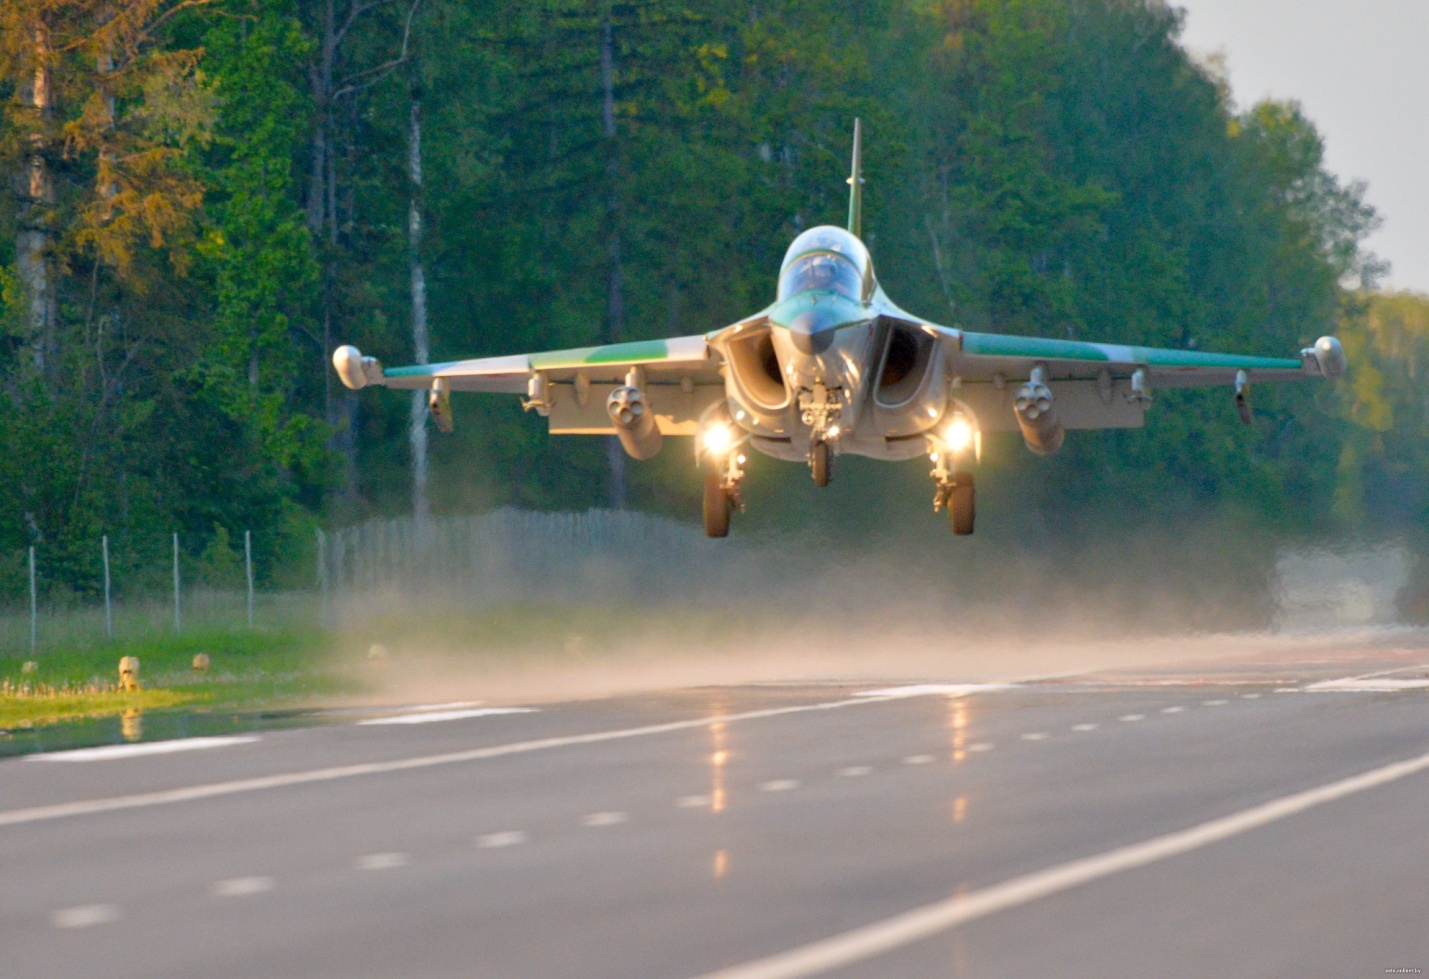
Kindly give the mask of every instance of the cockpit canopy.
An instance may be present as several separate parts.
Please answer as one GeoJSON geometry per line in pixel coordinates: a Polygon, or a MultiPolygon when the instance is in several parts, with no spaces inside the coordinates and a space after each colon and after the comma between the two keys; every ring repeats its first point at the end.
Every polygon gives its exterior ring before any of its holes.
{"type": "Polygon", "coordinates": [[[871,276],[869,256],[863,244],[850,232],[836,227],[824,226],[811,229],[798,236],[787,251],[781,270],[777,297],[780,301],[804,291],[813,290],[833,291],[855,301],[863,301],[867,294],[871,276]]]}

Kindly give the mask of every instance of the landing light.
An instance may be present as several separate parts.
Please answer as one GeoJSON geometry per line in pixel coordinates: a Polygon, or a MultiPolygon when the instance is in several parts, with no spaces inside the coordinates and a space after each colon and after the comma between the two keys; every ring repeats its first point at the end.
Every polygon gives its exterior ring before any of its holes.
{"type": "Polygon", "coordinates": [[[729,449],[733,441],[733,434],[728,425],[718,422],[714,422],[707,426],[702,434],[702,445],[706,451],[716,455],[721,455],[729,449]]]}
{"type": "Polygon", "coordinates": [[[945,430],[944,439],[953,454],[960,454],[972,446],[974,439],[973,427],[965,417],[959,415],[954,417],[945,430]]]}

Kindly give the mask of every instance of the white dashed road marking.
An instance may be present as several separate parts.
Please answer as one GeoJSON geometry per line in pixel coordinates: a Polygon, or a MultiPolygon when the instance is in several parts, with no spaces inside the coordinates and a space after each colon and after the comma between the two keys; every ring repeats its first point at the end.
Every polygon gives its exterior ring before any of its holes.
{"type": "Polygon", "coordinates": [[[480,848],[499,848],[517,845],[527,842],[528,836],[524,831],[503,831],[484,835],[477,838],[476,845],[480,848]]]}
{"type": "Polygon", "coordinates": [[[1182,712],[1186,709],[1182,706],[1171,706],[1162,709],[1160,713],[1167,714],[1173,714],[1182,712]]]}
{"type": "Polygon", "coordinates": [[[903,762],[907,765],[922,765],[931,763],[935,761],[935,756],[926,754],[919,754],[906,757],[903,762]]]}
{"type": "Polygon", "coordinates": [[[53,927],[64,929],[76,929],[114,922],[119,919],[119,911],[114,905],[104,904],[94,904],[75,907],[56,911],[52,916],[53,927]]]}
{"type": "Polygon", "coordinates": [[[836,774],[841,777],[859,777],[869,775],[873,769],[867,766],[851,766],[839,770],[836,774]]]}
{"type": "Polygon", "coordinates": [[[708,973],[696,979],[801,979],[837,970],[926,939],[956,927],[1108,877],[1187,853],[1287,818],[1326,803],[1429,770],[1429,753],[1281,798],[1175,832],[1055,866],[927,904],[883,920],[768,957],[708,973]]]}
{"type": "Polygon", "coordinates": [[[406,866],[411,862],[409,857],[406,853],[390,852],[370,854],[360,857],[355,863],[355,868],[360,871],[393,869],[406,866]]]}
{"type": "Polygon", "coordinates": [[[599,812],[586,815],[581,818],[581,824],[586,827],[600,827],[616,825],[627,822],[629,814],[622,812],[615,812],[599,812]]]}
{"type": "Polygon", "coordinates": [[[707,795],[690,795],[681,797],[677,800],[676,805],[681,808],[704,808],[712,805],[712,797],[707,795]]]}
{"type": "Polygon", "coordinates": [[[88,762],[129,758],[215,748],[256,742],[261,739],[255,736],[229,736],[225,737],[201,737],[142,743],[117,745],[29,755],[26,760],[49,762],[88,762]]]}
{"type": "Polygon", "coordinates": [[[1081,732],[1085,732],[1095,730],[1100,726],[1095,723],[1083,723],[1072,726],[1072,730],[1081,732]]]}
{"type": "Polygon", "coordinates": [[[275,885],[274,879],[266,876],[250,876],[223,880],[215,882],[212,889],[215,896],[226,897],[236,897],[253,895],[271,891],[275,885]]]}
{"type": "Polygon", "coordinates": [[[766,792],[779,792],[792,790],[798,787],[798,783],[796,780],[788,779],[781,779],[767,781],[759,786],[760,790],[766,792]]]}
{"type": "Polygon", "coordinates": [[[1203,701],[1203,706],[1207,706],[1210,707],[1227,705],[1230,701],[1223,699],[1215,699],[1211,700],[1203,701]]]}
{"type": "Polygon", "coordinates": [[[968,745],[966,750],[970,752],[982,752],[991,750],[995,747],[993,743],[987,742],[979,742],[968,745]]]}
{"type": "Polygon", "coordinates": [[[1032,741],[1037,741],[1044,740],[1049,736],[1044,732],[1028,732],[1021,735],[1021,740],[1032,741]]]}
{"type": "Polygon", "coordinates": [[[1137,722],[1145,719],[1145,715],[1133,713],[1121,716],[1119,720],[1123,722],[1137,722]]]}
{"type": "Polygon", "coordinates": [[[1245,693],[1247,694],[1240,694],[1240,698],[1250,700],[1259,699],[1261,695],[1258,693],[1245,693]]]}

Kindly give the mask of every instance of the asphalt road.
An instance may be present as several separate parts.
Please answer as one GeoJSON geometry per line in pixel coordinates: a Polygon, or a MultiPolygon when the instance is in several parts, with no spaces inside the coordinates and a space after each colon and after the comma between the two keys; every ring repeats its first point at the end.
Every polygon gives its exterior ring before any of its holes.
{"type": "Polygon", "coordinates": [[[473,715],[466,708],[381,714],[425,723],[357,724],[358,718],[153,754],[37,755],[0,761],[0,977],[633,977],[769,979],[780,976],[1366,977],[1429,971],[1429,646],[1418,640],[1366,654],[1349,649],[1305,663],[1239,664],[971,688],[837,683],[704,689],[473,715]]]}

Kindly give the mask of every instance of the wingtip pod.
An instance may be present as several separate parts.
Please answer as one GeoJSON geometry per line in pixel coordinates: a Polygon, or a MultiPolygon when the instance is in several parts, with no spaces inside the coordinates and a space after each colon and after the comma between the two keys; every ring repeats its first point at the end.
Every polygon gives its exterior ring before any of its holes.
{"type": "Polygon", "coordinates": [[[1332,336],[1323,336],[1317,340],[1313,346],[1302,350],[1301,357],[1306,369],[1313,373],[1317,373],[1328,380],[1335,380],[1343,376],[1347,367],[1347,360],[1340,341],[1332,336]]]}
{"type": "Polygon", "coordinates": [[[360,390],[368,384],[381,378],[382,367],[375,358],[363,356],[355,346],[344,345],[337,348],[332,355],[333,365],[344,385],[351,390],[360,390]]]}

